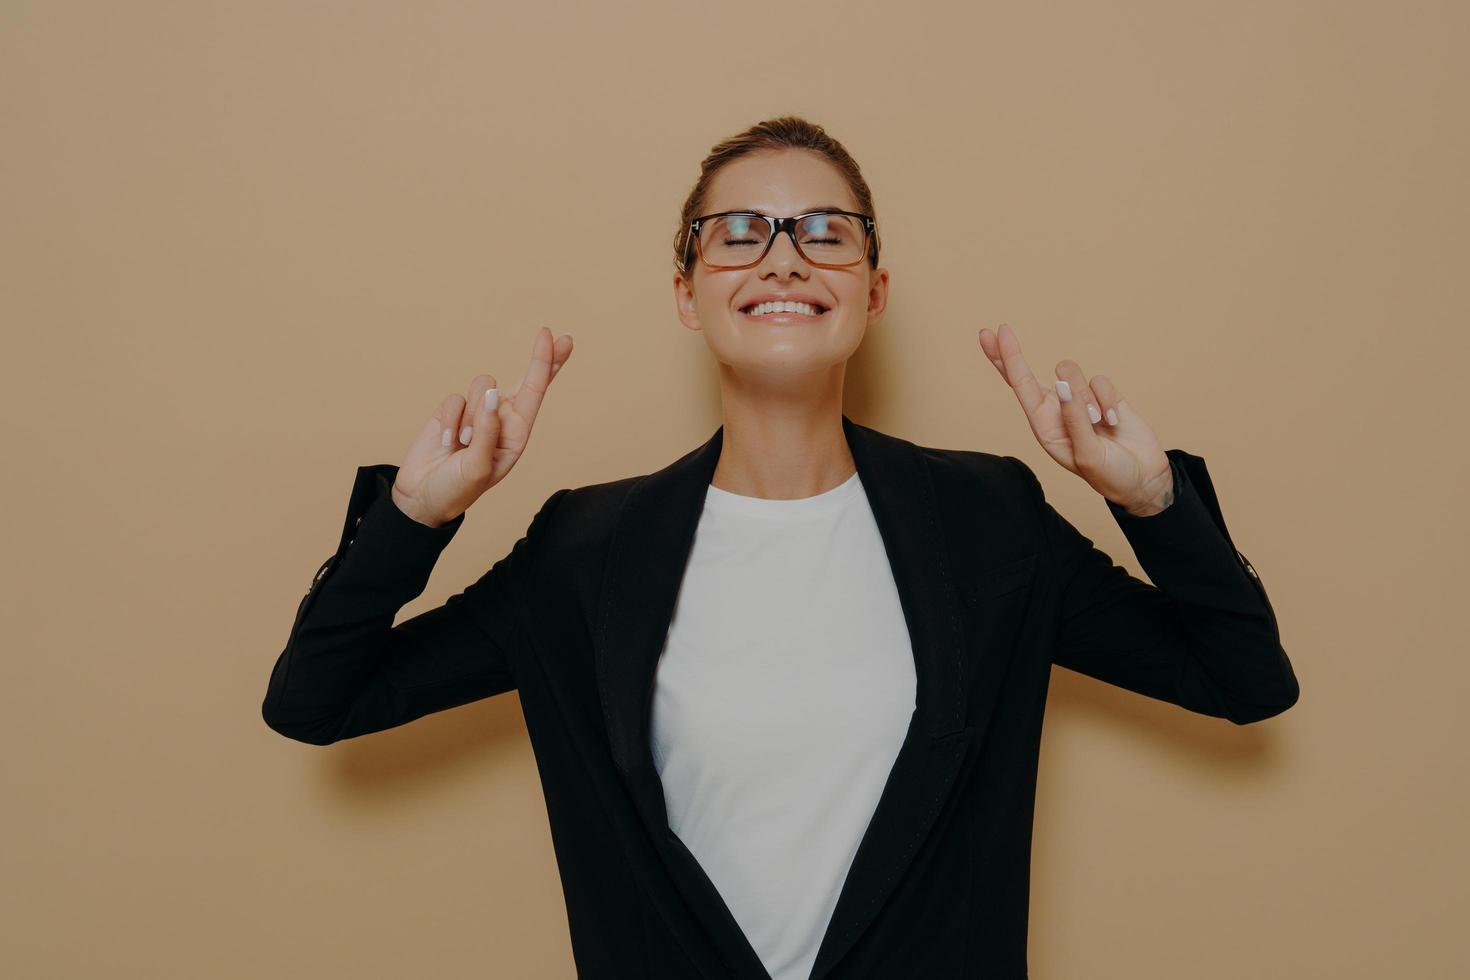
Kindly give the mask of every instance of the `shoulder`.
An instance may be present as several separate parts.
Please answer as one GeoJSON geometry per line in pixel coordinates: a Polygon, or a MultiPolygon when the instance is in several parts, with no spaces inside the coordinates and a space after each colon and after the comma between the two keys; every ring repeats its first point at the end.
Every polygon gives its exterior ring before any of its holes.
{"type": "Polygon", "coordinates": [[[981,498],[989,503],[1002,505],[1008,502],[1024,506],[1032,496],[1037,482],[1035,474],[1025,462],[1012,456],[976,450],[916,445],[940,497],[955,496],[971,499],[981,498]]]}
{"type": "Polygon", "coordinates": [[[585,533],[613,526],[629,493],[643,476],[632,476],[611,481],[558,489],[547,498],[537,516],[539,521],[544,515],[547,526],[545,533],[563,534],[580,532],[585,533]]]}
{"type": "Polygon", "coordinates": [[[643,476],[632,476],[605,482],[557,489],[548,496],[535,515],[527,534],[532,541],[539,566],[564,572],[570,569],[588,570],[602,567],[613,529],[629,492],[643,476]]]}
{"type": "Polygon", "coordinates": [[[1003,538],[1013,542],[998,549],[1006,552],[1034,549],[1042,538],[1038,504],[1041,499],[1040,485],[1030,467],[1019,458],[985,451],[921,445],[917,447],[929,473],[939,517],[952,541],[981,542],[988,549],[995,549],[1003,538]]]}
{"type": "Polygon", "coordinates": [[[557,490],[547,502],[555,502],[555,523],[562,529],[579,529],[586,531],[598,528],[610,528],[615,521],[630,491],[643,478],[641,475],[557,490]]]}

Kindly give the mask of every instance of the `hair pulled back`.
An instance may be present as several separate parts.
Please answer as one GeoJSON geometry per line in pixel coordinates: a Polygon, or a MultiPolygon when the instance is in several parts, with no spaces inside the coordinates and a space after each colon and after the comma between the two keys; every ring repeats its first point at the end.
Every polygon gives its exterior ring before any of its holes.
{"type": "Polygon", "coordinates": [[[684,203],[674,243],[674,266],[686,279],[690,279],[696,257],[689,225],[702,214],[711,182],[724,167],[740,158],[757,152],[794,149],[817,153],[833,164],[846,182],[856,202],[856,210],[874,216],[874,227],[868,258],[873,268],[877,269],[880,244],[872,195],[857,163],[840,142],[831,136],[820,126],[793,114],[762,121],[717,143],[702,162],[699,177],[684,203]]]}

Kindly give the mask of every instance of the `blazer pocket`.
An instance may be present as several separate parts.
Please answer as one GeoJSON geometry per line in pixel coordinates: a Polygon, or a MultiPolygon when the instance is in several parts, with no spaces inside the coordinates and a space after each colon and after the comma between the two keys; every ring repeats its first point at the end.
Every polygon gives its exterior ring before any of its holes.
{"type": "Polygon", "coordinates": [[[1034,577],[1038,555],[1034,553],[1018,559],[1007,561],[996,567],[988,570],[973,584],[969,591],[970,602],[977,602],[1002,596],[1026,587],[1031,583],[1034,577]]]}

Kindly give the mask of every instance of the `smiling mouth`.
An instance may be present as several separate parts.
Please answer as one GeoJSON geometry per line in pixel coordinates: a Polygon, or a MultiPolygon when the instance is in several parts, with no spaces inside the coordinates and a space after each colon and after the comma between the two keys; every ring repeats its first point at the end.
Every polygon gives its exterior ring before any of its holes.
{"type": "Polygon", "coordinates": [[[819,304],[795,303],[791,304],[781,303],[774,304],[762,303],[741,308],[739,312],[746,319],[761,321],[784,322],[815,322],[830,310],[819,304]],[[787,309],[788,305],[795,309],[787,309]]]}

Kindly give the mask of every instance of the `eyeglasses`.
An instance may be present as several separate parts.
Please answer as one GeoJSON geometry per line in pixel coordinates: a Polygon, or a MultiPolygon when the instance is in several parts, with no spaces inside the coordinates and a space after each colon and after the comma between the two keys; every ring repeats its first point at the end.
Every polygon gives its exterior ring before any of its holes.
{"type": "Polygon", "coordinates": [[[779,232],[786,231],[804,261],[819,268],[847,268],[861,263],[866,255],[877,268],[879,243],[875,220],[871,215],[839,210],[821,210],[781,219],[756,212],[730,211],[701,216],[690,223],[681,263],[675,263],[681,272],[688,272],[692,264],[690,246],[707,267],[724,270],[749,268],[758,264],[766,255],[779,232]]]}

